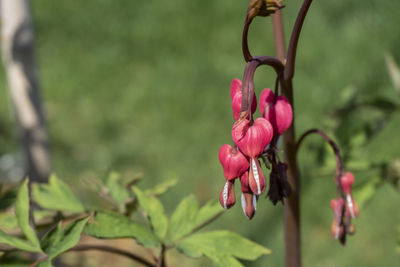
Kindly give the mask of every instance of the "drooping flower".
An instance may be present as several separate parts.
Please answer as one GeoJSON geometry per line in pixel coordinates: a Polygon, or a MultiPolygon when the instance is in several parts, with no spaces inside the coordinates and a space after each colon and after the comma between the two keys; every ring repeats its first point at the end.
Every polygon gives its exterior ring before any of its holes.
{"type": "Polygon", "coordinates": [[[235,123],[232,129],[232,138],[235,143],[244,154],[250,158],[249,185],[254,194],[259,195],[265,191],[265,177],[258,162],[257,157],[262,154],[265,148],[270,142],[273,136],[273,130],[271,124],[266,120],[262,118],[258,118],[253,123],[246,119],[244,119],[235,123]]]}
{"type": "Polygon", "coordinates": [[[271,123],[273,127],[274,131],[274,135],[278,136],[285,132],[290,126],[292,122],[293,118],[293,113],[292,108],[289,102],[285,97],[281,95],[277,96],[275,101],[275,93],[270,89],[268,88],[263,90],[260,96],[260,109],[261,115],[271,123]]]}
{"type": "Polygon", "coordinates": [[[345,204],[343,199],[341,198],[338,198],[331,200],[330,205],[334,212],[334,216],[331,228],[331,234],[333,238],[337,240],[339,239],[343,236],[344,232],[343,221],[342,223],[343,209],[345,204]]]}
{"type": "MultiPolygon", "coordinates": [[[[241,92],[242,82],[238,79],[233,79],[231,83],[231,88],[230,93],[232,102],[232,106],[233,116],[235,121],[239,119],[241,111],[242,99],[242,90],[241,92]]],[[[254,93],[251,108],[252,115],[256,110],[257,106],[257,101],[256,96],[254,93]]]]}
{"type": "Polygon", "coordinates": [[[278,201],[280,201],[283,203],[283,198],[289,196],[291,192],[291,189],[289,184],[287,180],[287,166],[285,163],[279,162],[276,164],[272,164],[272,169],[270,175],[270,187],[268,192],[268,196],[271,201],[275,206],[278,201]]]}
{"type": "Polygon", "coordinates": [[[354,218],[358,217],[359,213],[358,205],[356,203],[352,195],[352,186],[354,182],[354,176],[351,172],[347,172],[340,178],[340,182],[342,186],[346,201],[346,209],[350,214],[352,218],[354,218]]]}
{"type": "Polygon", "coordinates": [[[223,168],[224,174],[226,180],[231,180],[240,177],[249,167],[249,163],[247,158],[238,150],[227,144],[224,144],[219,151],[219,160],[223,168]]]}

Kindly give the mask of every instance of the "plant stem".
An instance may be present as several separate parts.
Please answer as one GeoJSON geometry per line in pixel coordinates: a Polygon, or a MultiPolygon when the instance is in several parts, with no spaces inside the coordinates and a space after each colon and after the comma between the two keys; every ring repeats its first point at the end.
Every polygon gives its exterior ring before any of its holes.
{"type": "MultiPolygon", "coordinates": [[[[291,189],[291,193],[289,197],[285,199],[284,212],[285,249],[285,259],[286,267],[301,267],[300,228],[300,201],[299,194],[300,188],[299,173],[296,156],[296,150],[295,131],[294,124],[295,120],[294,111],[293,94],[292,79],[282,79],[282,91],[290,103],[293,109],[293,122],[289,129],[284,133],[284,146],[285,158],[288,165],[288,179],[291,189]]],[[[282,19],[281,11],[277,11],[272,17],[276,55],[280,60],[285,61],[285,44],[282,19]]]]}
{"type": "Polygon", "coordinates": [[[68,252],[77,251],[98,250],[102,251],[116,254],[127,257],[144,265],[145,266],[151,267],[155,267],[156,265],[157,264],[151,262],[146,259],[145,259],[140,256],[127,251],[123,250],[113,247],[101,245],[78,245],[68,250],[68,252]]]}

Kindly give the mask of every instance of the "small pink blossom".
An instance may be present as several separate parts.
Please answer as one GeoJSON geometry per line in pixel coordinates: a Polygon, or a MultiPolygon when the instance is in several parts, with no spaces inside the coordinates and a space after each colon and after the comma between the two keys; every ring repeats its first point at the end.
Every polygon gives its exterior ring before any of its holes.
{"type": "Polygon", "coordinates": [[[263,90],[260,96],[260,109],[261,115],[271,123],[273,127],[275,135],[280,135],[286,131],[290,126],[292,122],[293,118],[293,113],[292,108],[289,102],[285,97],[281,95],[276,97],[276,101],[274,104],[275,95],[272,90],[267,88],[263,90]]]}
{"type": "MultiPolygon", "coordinates": [[[[242,99],[242,90],[241,92],[242,82],[238,79],[233,79],[231,85],[231,89],[230,93],[231,95],[232,105],[233,117],[235,121],[239,119],[241,111],[242,99]]],[[[251,108],[252,115],[256,110],[257,106],[257,101],[256,96],[254,93],[251,108]]]]}
{"type": "Polygon", "coordinates": [[[219,160],[223,168],[226,180],[231,180],[239,177],[249,168],[249,164],[248,160],[240,151],[235,149],[231,145],[225,144],[219,149],[219,160]]]}

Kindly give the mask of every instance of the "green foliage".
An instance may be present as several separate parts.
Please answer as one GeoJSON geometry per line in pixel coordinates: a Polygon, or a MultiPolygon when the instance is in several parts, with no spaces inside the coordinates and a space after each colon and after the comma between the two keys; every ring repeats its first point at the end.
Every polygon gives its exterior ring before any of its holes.
{"type": "Polygon", "coordinates": [[[7,244],[21,250],[26,251],[35,252],[39,252],[42,250],[36,245],[34,245],[30,242],[11,235],[9,235],[1,230],[0,231],[0,244],[7,244]]]}
{"type": "Polygon", "coordinates": [[[244,266],[234,259],[234,257],[247,260],[254,260],[263,255],[270,254],[270,250],[246,239],[234,233],[226,231],[214,231],[206,233],[196,234],[186,239],[179,243],[178,248],[180,250],[184,253],[192,257],[197,257],[204,255],[211,259],[216,266],[226,267],[233,266],[244,266]]]}
{"type": "Polygon", "coordinates": [[[44,236],[41,241],[41,246],[44,251],[48,256],[49,260],[53,259],[62,253],[75,246],[79,242],[80,236],[89,218],[85,218],[73,221],[63,228],[61,226],[61,222],[53,229],[44,236]]]}
{"type": "Polygon", "coordinates": [[[149,232],[146,228],[119,214],[110,212],[97,212],[94,217],[94,221],[89,223],[84,230],[86,234],[99,238],[125,238],[130,237],[135,239],[141,244],[145,247],[150,248],[155,246],[159,246],[159,242],[153,233],[149,232]]]}
{"type": "Polygon", "coordinates": [[[32,226],[30,220],[30,203],[29,190],[28,186],[29,180],[25,179],[18,192],[15,207],[15,212],[18,224],[22,231],[35,248],[40,252],[40,243],[35,231],[32,226]]]}
{"type": "Polygon", "coordinates": [[[215,201],[209,202],[199,210],[198,203],[196,199],[192,194],[181,201],[175,210],[171,217],[168,232],[170,240],[174,242],[188,234],[195,229],[200,226],[207,221],[215,217],[223,212],[223,210],[220,205],[220,204],[215,201]]]}
{"type": "Polygon", "coordinates": [[[146,214],[149,219],[152,226],[154,230],[155,234],[159,239],[160,241],[164,240],[167,231],[168,225],[168,220],[164,212],[164,208],[159,200],[153,196],[148,196],[139,189],[137,187],[133,187],[133,190],[138,200],[139,204],[141,208],[146,214]]]}
{"type": "Polygon", "coordinates": [[[120,175],[117,173],[112,171],[108,176],[105,185],[111,198],[120,206],[124,206],[125,202],[128,198],[129,197],[129,193],[127,189],[121,184],[120,175]]]}
{"type": "Polygon", "coordinates": [[[54,173],[49,180],[49,184],[35,184],[33,187],[33,196],[36,202],[42,207],[47,209],[63,211],[78,212],[84,212],[84,207],[69,187],[69,186],[59,179],[57,177],[54,173]]]}
{"type": "Polygon", "coordinates": [[[151,195],[155,196],[159,196],[165,193],[177,184],[178,179],[174,178],[165,181],[157,185],[153,188],[145,190],[145,194],[151,196],[151,195]]]}

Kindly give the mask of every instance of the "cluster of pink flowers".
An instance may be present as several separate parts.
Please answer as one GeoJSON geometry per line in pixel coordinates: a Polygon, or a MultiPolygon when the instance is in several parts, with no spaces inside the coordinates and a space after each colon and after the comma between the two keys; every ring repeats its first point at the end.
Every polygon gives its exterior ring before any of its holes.
{"type": "Polygon", "coordinates": [[[339,181],[335,181],[340,183],[342,191],[340,197],[331,200],[331,206],[334,212],[333,223],[332,221],[331,231],[332,237],[335,239],[343,240],[346,234],[353,234],[355,230],[351,223],[351,219],[357,218],[359,213],[358,207],[352,195],[352,186],[354,182],[354,175],[350,172],[346,172],[341,176],[339,181]]]}
{"type": "MultiPolygon", "coordinates": [[[[232,102],[233,117],[235,121],[231,131],[234,147],[225,143],[219,150],[219,160],[223,168],[224,174],[226,181],[220,196],[220,202],[224,209],[228,209],[235,204],[235,198],[234,183],[237,177],[240,179],[242,195],[241,200],[244,213],[250,219],[254,216],[256,208],[257,200],[259,195],[263,194],[266,188],[266,180],[261,168],[258,158],[265,152],[268,146],[274,138],[279,136],[289,128],[292,122],[293,115],[291,106],[288,100],[283,96],[277,96],[269,89],[264,89],[260,96],[260,113],[263,116],[254,120],[253,115],[257,108],[257,100],[254,93],[251,105],[251,113],[241,118],[242,93],[241,88],[243,83],[238,79],[234,79],[231,84],[231,89],[230,93],[232,102]]],[[[287,197],[288,187],[286,180],[286,169],[284,164],[280,162],[276,162],[274,157],[272,162],[272,169],[270,177],[270,188],[269,195],[272,201],[282,200],[282,195],[287,197]],[[279,190],[287,193],[277,194],[279,190]],[[280,187],[279,184],[285,185],[280,187]]]]}

